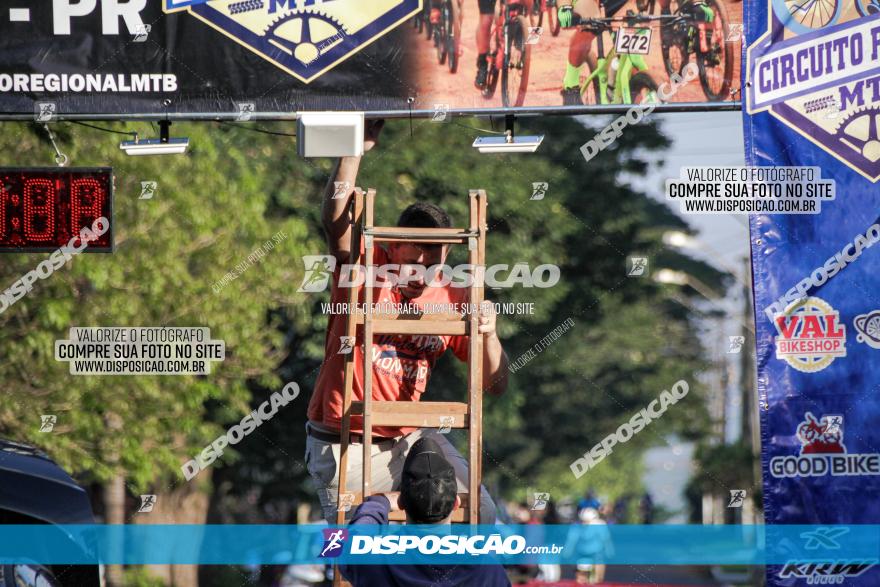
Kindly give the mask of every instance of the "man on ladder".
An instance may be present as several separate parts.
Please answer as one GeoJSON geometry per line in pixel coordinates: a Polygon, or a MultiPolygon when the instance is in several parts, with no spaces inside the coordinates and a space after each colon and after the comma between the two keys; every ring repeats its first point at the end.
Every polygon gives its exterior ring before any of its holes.
{"type": "MultiPolygon", "coordinates": [[[[325,349],[325,356],[308,409],[306,460],[309,472],[316,484],[325,519],[331,524],[337,524],[337,508],[345,355],[339,352],[346,334],[347,315],[333,313],[329,317],[325,349]]],[[[363,400],[364,353],[370,353],[373,365],[372,398],[377,401],[418,401],[426,388],[433,365],[449,347],[462,362],[468,360],[468,336],[436,336],[384,335],[375,340],[372,349],[364,349],[358,344],[354,344],[354,399],[363,400]]],[[[404,462],[408,451],[419,438],[433,438],[453,466],[461,491],[468,491],[468,463],[442,434],[433,429],[376,426],[372,428],[371,491],[379,494],[398,490],[404,462]]],[[[349,262],[352,222],[350,206],[361,158],[344,158],[337,163],[323,200],[322,218],[330,253],[338,260],[333,275],[331,300],[334,304],[348,302],[348,292],[339,283],[341,265],[349,262]]],[[[424,304],[464,305],[468,302],[466,288],[430,287],[421,278],[393,287],[376,288],[374,302],[410,305],[417,311],[424,304]]],[[[500,396],[507,387],[508,360],[496,333],[494,311],[489,304],[480,309],[478,333],[483,337],[483,390],[500,396]]],[[[445,263],[448,245],[423,245],[407,242],[394,242],[386,248],[376,247],[373,265],[418,265],[429,267],[445,263]]],[[[400,216],[398,226],[426,228],[450,228],[449,216],[437,205],[420,202],[408,207],[400,216]]],[[[344,493],[361,486],[363,427],[361,421],[353,419],[350,440],[348,475],[344,493]]],[[[479,521],[484,524],[495,523],[495,506],[485,488],[481,487],[479,521]]],[[[364,151],[374,147],[383,122],[367,123],[364,151]]]]}

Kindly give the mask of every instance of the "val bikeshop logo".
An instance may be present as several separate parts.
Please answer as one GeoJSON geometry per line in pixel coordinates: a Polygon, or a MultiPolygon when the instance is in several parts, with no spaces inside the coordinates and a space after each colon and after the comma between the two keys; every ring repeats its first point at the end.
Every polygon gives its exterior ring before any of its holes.
{"type": "Polygon", "coordinates": [[[839,313],[823,300],[816,297],[807,297],[796,306],[775,316],[774,321],[778,334],[776,338],[776,357],[787,362],[790,366],[800,371],[811,373],[825,369],[837,358],[846,356],[846,328],[839,320],[839,313]]]}
{"type": "Polygon", "coordinates": [[[185,10],[206,23],[305,83],[309,83],[381,37],[421,9],[421,0],[165,0],[164,11],[168,13],[185,10]]]}
{"type": "Polygon", "coordinates": [[[770,473],[777,478],[818,477],[827,475],[838,476],[880,475],[880,454],[874,453],[857,454],[848,452],[844,442],[844,431],[843,416],[838,414],[827,414],[818,419],[810,412],[806,412],[796,431],[796,436],[801,445],[800,454],[796,456],[777,456],[770,459],[770,473]]]}
{"type": "Polygon", "coordinates": [[[766,111],[871,181],[876,183],[880,177],[880,0],[766,0],[768,5],[768,30],[747,50],[747,109],[750,114],[766,111]]]}

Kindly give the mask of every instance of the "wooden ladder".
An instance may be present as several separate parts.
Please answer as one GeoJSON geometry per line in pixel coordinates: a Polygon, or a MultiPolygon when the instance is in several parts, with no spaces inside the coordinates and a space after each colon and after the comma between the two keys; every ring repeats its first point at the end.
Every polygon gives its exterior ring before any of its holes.
{"type": "MultiPolygon", "coordinates": [[[[487,198],[484,190],[472,190],[469,194],[469,225],[468,229],[450,228],[418,228],[374,226],[373,211],[375,191],[355,188],[352,204],[352,228],[350,260],[352,275],[362,263],[366,266],[367,277],[364,287],[364,312],[351,310],[358,308],[359,288],[351,287],[349,295],[349,311],[346,335],[356,341],[357,327],[362,326],[364,351],[363,372],[364,392],[362,401],[353,401],[354,351],[345,357],[343,409],[341,431],[337,525],[346,523],[342,497],[347,491],[348,455],[352,415],[363,416],[363,482],[361,491],[345,501],[353,508],[371,494],[371,471],[372,427],[379,426],[433,428],[443,427],[469,429],[469,467],[468,494],[460,494],[463,506],[453,513],[452,522],[477,524],[479,520],[482,442],[482,413],[483,339],[478,333],[479,314],[473,309],[479,308],[484,298],[482,279],[474,280],[469,293],[469,311],[464,319],[460,312],[448,314],[399,315],[381,314],[378,318],[373,315],[373,289],[370,285],[374,271],[374,247],[380,243],[413,242],[424,244],[464,244],[468,246],[468,262],[481,276],[485,262],[485,247],[487,198]],[[468,402],[450,402],[372,401],[372,354],[373,336],[378,334],[435,335],[469,335],[468,378],[468,402]],[[362,261],[361,244],[362,239],[365,261],[362,261]]],[[[394,510],[389,518],[393,521],[405,521],[405,512],[394,510]]]]}

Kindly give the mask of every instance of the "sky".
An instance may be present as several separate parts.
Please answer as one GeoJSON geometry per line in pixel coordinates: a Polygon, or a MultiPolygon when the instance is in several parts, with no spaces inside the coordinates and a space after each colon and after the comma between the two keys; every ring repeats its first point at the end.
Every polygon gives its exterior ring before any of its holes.
{"type": "MultiPolygon", "coordinates": [[[[647,175],[642,182],[633,181],[658,201],[666,201],[664,194],[664,183],[667,178],[677,178],[683,166],[745,166],[742,127],[742,114],[738,112],[692,113],[670,113],[653,115],[661,124],[662,131],[673,141],[673,146],[661,155],[665,164],[647,175]]],[[[695,255],[707,260],[739,267],[742,257],[748,255],[747,215],[722,214],[714,215],[687,215],[683,218],[700,233],[698,238],[712,255],[695,255]]]]}
{"type": "MultiPolygon", "coordinates": [[[[662,165],[653,167],[645,177],[631,177],[627,179],[657,200],[675,208],[676,204],[667,203],[664,193],[665,179],[678,177],[682,166],[745,166],[742,127],[742,114],[738,112],[652,114],[660,122],[662,130],[674,144],[661,155],[651,154],[648,160],[663,161],[662,165]]],[[[689,254],[710,263],[723,270],[730,268],[741,270],[749,247],[747,216],[729,214],[707,215],[680,215],[697,233],[700,249],[688,249],[689,254]]],[[[694,467],[691,457],[694,448],[670,437],[668,445],[650,449],[645,458],[646,473],[644,480],[656,502],[673,511],[679,511],[684,507],[683,490],[694,467]]],[[[739,429],[737,394],[730,392],[727,403],[726,437],[728,441],[736,437],[739,429]]],[[[733,287],[727,298],[720,304],[732,314],[740,314],[743,303],[738,287],[733,287]]],[[[741,326],[734,318],[724,321],[725,333],[735,334],[741,326]]],[[[671,521],[681,523],[687,520],[680,514],[671,521]]],[[[726,352],[719,346],[712,350],[715,355],[726,352]]]]}

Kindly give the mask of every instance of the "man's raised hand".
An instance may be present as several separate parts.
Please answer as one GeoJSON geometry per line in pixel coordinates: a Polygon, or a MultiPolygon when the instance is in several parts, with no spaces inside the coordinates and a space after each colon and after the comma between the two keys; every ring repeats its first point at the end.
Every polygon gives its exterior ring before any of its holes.
{"type": "Polygon", "coordinates": [[[377,144],[379,135],[385,123],[384,119],[379,119],[377,120],[369,120],[365,121],[364,138],[364,152],[368,152],[370,150],[377,144]]]}

